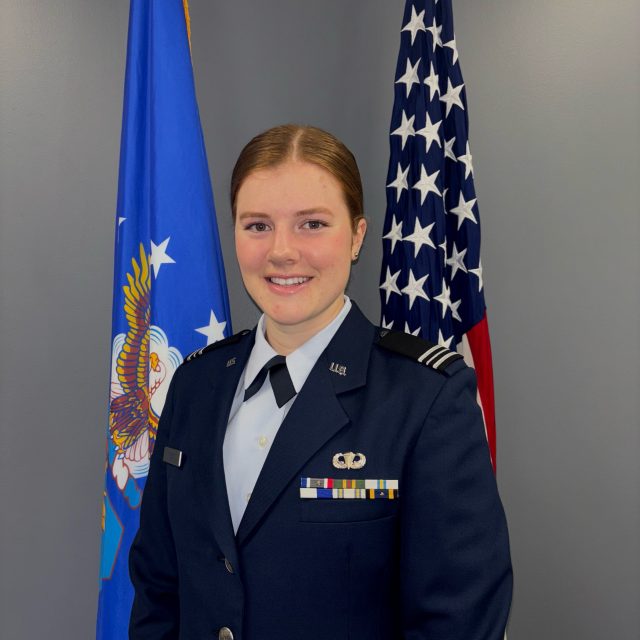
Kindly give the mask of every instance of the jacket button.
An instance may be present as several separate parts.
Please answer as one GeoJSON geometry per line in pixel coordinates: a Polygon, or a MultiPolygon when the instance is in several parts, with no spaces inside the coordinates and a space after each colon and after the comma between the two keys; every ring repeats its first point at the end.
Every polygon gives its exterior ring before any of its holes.
{"type": "MultiPolygon", "coordinates": [[[[229,572],[227,573],[233,574],[234,572],[233,566],[227,558],[224,559],[224,563],[226,570],[229,572]]],[[[228,640],[232,640],[231,636],[228,640]]]]}
{"type": "Polygon", "coordinates": [[[218,635],[218,639],[221,640],[233,640],[234,638],[233,634],[229,628],[227,627],[222,627],[219,631],[218,635]]]}

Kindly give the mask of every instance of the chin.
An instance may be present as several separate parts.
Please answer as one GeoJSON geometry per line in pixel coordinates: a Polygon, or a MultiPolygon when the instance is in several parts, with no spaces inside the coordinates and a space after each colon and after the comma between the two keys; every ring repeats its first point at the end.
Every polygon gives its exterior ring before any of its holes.
{"type": "Polygon", "coordinates": [[[313,320],[313,316],[304,315],[299,313],[270,313],[268,309],[264,310],[265,315],[269,322],[282,327],[294,327],[303,325],[313,320]]]}
{"type": "Polygon", "coordinates": [[[270,295],[253,297],[254,302],[267,317],[274,322],[285,325],[295,324],[309,320],[312,303],[306,295],[299,295],[303,292],[300,292],[296,295],[290,295],[276,296],[270,295]]]}
{"type": "Polygon", "coordinates": [[[339,293],[322,291],[320,295],[313,295],[317,291],[308,287],[295,293],[278,295],[264,289],[261,281],[255,288],[247,286],[247,291],[254,302],[263,313],[270,323],[287,329],[304,328],[318,324],[319,329],[330,322],[342,306],[337,304],[338,300],[343,301],[344,291],[340,289],[339,293]],[[322,322],[325,317],[327,322],[322,322]]]}
{"type": "Polygon", "coordinates": [[[289,309],[280,309],[276,311],[267,307],[263,308],[264,313],[269,322],[285,330],[290,329],[312,330],[313,333],[319,331],[331,322],[340,309],[334,310],[332,305],[325,308],[310,308],[309,305],[304,305],[289,309]]]}

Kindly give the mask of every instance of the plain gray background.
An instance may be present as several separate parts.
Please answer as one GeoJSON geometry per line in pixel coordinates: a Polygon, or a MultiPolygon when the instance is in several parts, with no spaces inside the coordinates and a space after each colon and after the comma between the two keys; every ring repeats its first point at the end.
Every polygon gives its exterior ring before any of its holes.
{"type": "MultiPolygon", "coordinates": [[[[640,154],[640,7],[636,1],[546,0],[454,0],[457,41],[468,94],[471,144],[483,227],[483,263],[494,354],[500,488],[509,518],[516,583],[509,633],[511,640],[637,640],[640,633],[640,475],[638,469],[640,421],[640,154]]],[[[100,509],[104,467],[109,370],[113,237],[128,5],[124,0],[3,0],[0,21],[0,277],[1,281],[0,636],[12,640],[92,638],[94,631],[98,583],[100,509]]],[[[361,162],[370,227],[365,252],[355,271],[350,291],[374,322],[378,320],[378,280],[393,83],[403,9],[401,0],[351,0],[243,2],[191,0],[194,66],[226,262],[235,330],[251,325],[257,315],[242,290],[234,260],[226,190],[232,165],[241,146],[258,130],[289,120],[313,123],[333,131],[350,145],[361,162]]]]}

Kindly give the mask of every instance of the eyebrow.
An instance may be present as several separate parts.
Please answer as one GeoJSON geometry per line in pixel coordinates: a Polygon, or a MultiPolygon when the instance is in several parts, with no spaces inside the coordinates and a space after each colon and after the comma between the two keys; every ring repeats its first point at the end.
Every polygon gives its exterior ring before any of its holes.
{"type": "Polygon", "coordinates": [[[329,208],[323,207],[313,207],[308,209],[307,209],[296,212],[297,217],[308,215],[319,214],[325,214],[332,215],[333,213],[329,208]]]}
{"type": "MultiPolygon", "coordinates": [[[[329,209],[325,207],[314,207],[298,211],[294,214],[296,217],[300,217],[317,214],[322,214],[333,215],[333,212],[329,209]]],[[[249,212],[243,212],[238,215],[238,219],[241,220],[248,218],[266,219],[272,217],[267,213],[247,211],[249,212]]]]}

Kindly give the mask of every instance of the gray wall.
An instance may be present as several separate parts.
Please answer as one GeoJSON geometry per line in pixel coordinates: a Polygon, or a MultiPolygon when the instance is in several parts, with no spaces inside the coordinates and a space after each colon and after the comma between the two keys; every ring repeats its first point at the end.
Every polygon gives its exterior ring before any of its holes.
{"type": "MultiPolygon", "coordinates": [[[[499,481],[510,524],[516,583],[510,630],[511,640],[635,639],[640,632],[640,477],[637,461],[640,451],[640,262],[639,5],[633,0],[610,3],[568,0],[454,0],[458,44],[469,100],[472,148],[483,224],[483,263],[494,351],[499,447],[499,481]]],[[[0,568],[0,636],[16,640],[90,638],[94,629],[109,357],[113,227],[128,4],[123,1],[3,2],[0,20],[0,285],[0,428],[0,568]]],[[[378,315],[377,283],[393,80],[403,3],[384,0],[246,3],[191,0],[194,64],[223,241],[236,330],[252,323],[257,314],[244,296],[233,257],[226,190],[234,156],[251,134],[275,123],[291,120],[316,123],[342,136],[360,159],[371,229],[366,248],[352,280],[351,293],[374,321],[378,315]]]]}

